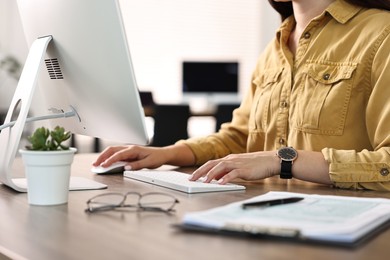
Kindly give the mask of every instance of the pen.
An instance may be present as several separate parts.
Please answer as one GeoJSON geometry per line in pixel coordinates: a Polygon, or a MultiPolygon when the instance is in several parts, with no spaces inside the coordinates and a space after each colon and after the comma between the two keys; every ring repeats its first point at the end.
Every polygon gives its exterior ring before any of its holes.
{"type": "Polygon", "coordinates": [[[267,207],[271,206],[278,205],[293,203],[298,202],[304,199],[305,198],[299,197],[289,197],[291,198],[287,198],[270,200],[255,202],[251,202],[242,204],[242,208],[245,209],[251,207],[267,207]]]}

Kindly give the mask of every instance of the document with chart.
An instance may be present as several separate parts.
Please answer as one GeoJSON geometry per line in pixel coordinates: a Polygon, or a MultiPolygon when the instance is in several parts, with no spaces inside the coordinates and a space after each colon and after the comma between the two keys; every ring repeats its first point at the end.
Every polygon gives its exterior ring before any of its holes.
{"type": "Polygon", "coordinates": [[[352,246],[358,244],[387,226],[390,218],[390,200],[381,198],[366,198],[335,196],[313,195],[285,192],[269,192],[263,195],[247,200],[230,204],[204,211],[185,214],[179,227],[185,230],[191,230],[213,232],[224,234],[236,234],[267,237],[284,238],[312,242],[325,242],[345,246],[352,246]],[[296,202],[276,205],[256,202],[267,201],[282,201],[292,197],[304,198],[296,202]],[[260,206],[243,207],[244,202],[260,206]]]}

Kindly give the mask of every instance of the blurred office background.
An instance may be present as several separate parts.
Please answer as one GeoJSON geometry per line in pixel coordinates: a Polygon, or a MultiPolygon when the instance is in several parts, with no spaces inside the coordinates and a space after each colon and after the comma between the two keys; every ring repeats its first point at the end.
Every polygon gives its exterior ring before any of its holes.
{"type": "MultiPolygon", "coordinates": [[[[182,81],[182,67],[183,61],[235,61],[239,63],[238,71],[239,77],[237,94],[239,98],[243,96],[250,83],[251,74],[259,55],[273,36],[276,29],[280,23],[280,18],[265,0],[152,0],[120,0],[124,23],[136,76],[140,91],[152,92],[154,101],[158,104],[173,104],[180,103],[183,98],[182,81]]],[[[19,66],[23,66],[28,52],[28,48],[23,33],[15,0],[0,0],[0,69],[0,111],[6,111],[10,102],[18,80],[19,66]]],[[[202,117],[191,117],[188,123],[188,132],[190,137],[214,132],[216,122],[213,117],[202,117]]],[[[45,112],[39,110],[40,95],[38,90],[33,102],[32,113],[38,114],[45,112]]],[[[153,119],[147,119],[148,131],[153,135],[153,119]]],[[[83,142],[89,142],[87,137],[83,142]]]]}

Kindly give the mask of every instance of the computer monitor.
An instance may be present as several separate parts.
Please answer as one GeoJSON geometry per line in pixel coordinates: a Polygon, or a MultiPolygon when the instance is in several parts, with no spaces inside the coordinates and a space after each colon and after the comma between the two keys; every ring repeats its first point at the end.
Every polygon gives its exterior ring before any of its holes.
{"type": "Polygon", "coordinates": [[[125,143],[146,144],[148,139],[144,118],[122,19],[118,0],[17,0],[20,15],[28,45],[31,46],[19,83],[6,118],[5,123],[9,123],[16,113],[17,120],[13,126],[2,130],[0,134],[0,182],[20,191],[26,191],[13,183],[11,171],[13,160],[16,154],[21,136],[34,92],[35,82],[38,74],[38,84],[44,99],[44,106],[48,112],[56,114],[66,112],[75,116],[64,119],[51,119],[49,124],[62,126],[76,134],[87,135],[125,143]]]}
{"type": "Polygon", "coordinates": [[[239,103],[239,61],[182,61],[182,79],[183,101],[190,103],[193,107],[197,104],[206,104],[211,107],[219,103],[239,103]]]}
{"type": "Polygon", "coordinates": [[[182,84],[184,93],[229,93],[238,94],[238,79],[239,77],[238,62],[234,61],[230,62],[222,61],[184,61],[182,64],[182,84]]]}

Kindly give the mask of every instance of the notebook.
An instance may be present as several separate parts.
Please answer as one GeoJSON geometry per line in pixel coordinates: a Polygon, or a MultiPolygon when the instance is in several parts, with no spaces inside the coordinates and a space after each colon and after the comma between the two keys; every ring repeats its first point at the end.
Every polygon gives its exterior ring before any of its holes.
{"type": "Polygon", "coordinates": [[[204,183],[201,179],[197,181],[188,181],[189,174],[184,173],[172,170],[141,170],[137,171],[124,171],[124,177],[164,187],[188,193],[218,192],[223,191],[234,191],[245,190],[245,186],[230,183],[223,185],[221,185],[214,181],[211,183],[204,183]]]}

